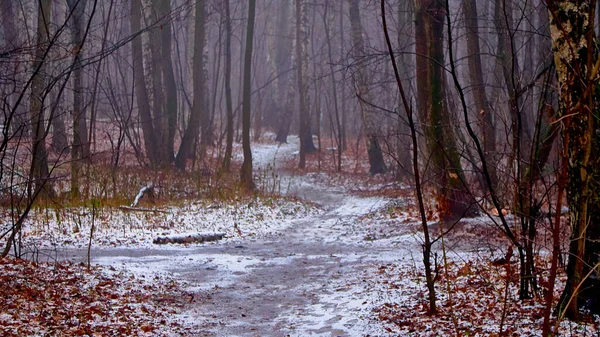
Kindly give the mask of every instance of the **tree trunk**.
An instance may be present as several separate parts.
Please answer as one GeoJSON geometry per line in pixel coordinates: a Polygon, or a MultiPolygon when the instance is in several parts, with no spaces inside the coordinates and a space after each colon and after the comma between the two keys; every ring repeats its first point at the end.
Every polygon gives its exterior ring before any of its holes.
{"type": "MultiPolygon", "coordinates": [[[[4,41],[6,44],[6,50],[17,50],[22,47],[22,42],[18,32],[15,20],[16,16],[13,7],[13,1],[0,1],[0,10],[4,31],[4,41]]],[[[10,122],[11,130],[17,138],[30,136],[29,131],[31,126],[28,121],[27,113],[23,104],[19,104],[4,120],[5,126],[10,122]]],[[[14,58],[16,61],[9,77],[19,81],[23,73],[25,62],[21,62],[22,58],[18,56],[14,58]]],[[[15,90],[12,92],[8,92],[6,101],[12,109],[20,94],[15,90]]]]}
{"type": "MultiPolygon", "coordinates": [[[[208,65],[209,63],[208,48],[204,48],[204,51],[202,61],[203,80],[202,87],[202,94],[201,96],[203,101],[202,105],[203,107],[201,117],[201,147],[200,158],[204,157],[206,151],[206,147],[213,144],[213,131],[212,118],[210,114],[209,81],[209,74],[208,65]]],[[[205,33],[204,39],[204,46],[208,47],[208,34],[205,33]]]]}
{"type": "Polygon", "coordinates": [[[437,185],[437,201],[440,218],[444,221],[450,221],[465,216],[475,215],[477,210],[473,196],[466,192],[463,183],[465,179],[460,162],[460,159],[447,108],[443,76],[444,54],[444,34],[445,10],[441,2],[432,0],[417,0],[415,4],[415,24],[416,48],[418,106],[421,123],[423,123],[428,152],[427,157],[431,159],[434,180],[437,185]]]}
{"type": "MultiPolygon", "coordinates": [[[[174,156],[174,141],[177,125],[177,111],[178,107],[177,96],[177,87],[173,68],[171,51],[172,49],[172,22],[166,22],[161,30],[162,53],[161,58],[162,71],[166,92],[166,105],[165,105],[167,117],[166,134],[163,138],[166,138],[166,159],[169,161],[164,164],[173,162],[174,156]]],[[[160,17],[168,15],[171,11],[171,0],[160,0],[160,17]]]]}
{"type": "MultiPolygon", "coordinates": [[[[341,120],[341,130],[342,146],[341,151],[346,151],[347,147],[347,124],[348,113],[346,107],[346,86],[343,81],[340,89],[341,105],[341,120]]],[[[346,54],[345,50],[345,46],[344,31],[345,33],[344,24],[344,5],[345,1],[339,1],[340,8],[339,23],[340,45],[340,55],[345,56],[346,54]]]]}
{"type": "Polygon", "coordinates": [[[223,168],[226,172],[230,171],[231,162],[234,131],[233,109],[231,87],[231,67],[232,63],[231,54],[231,46],[232,30],[229,0],[223,0],[224,12],[223,19],[225,22],[225,34],[226,34],[224,62],[225,62],[224,69],[225,73],[224,75],[225,95],[227,115],[227,123],[226,148],[224,157],[223,168]]]}
{"type": "MultiPolygon", "coordinates": [[[[413,77],[413,73],[415,66],[411,55],[414,54],[412,37],[413,31],[412,23],[414,13],[411,5],[411,1],[398,1],[398,47],[401,53],[396,62],[400,75],[404,83],[410,83],[413,77]]],[[[407,116],[404,105],[400,104],[399,109],[398,124],[396,140],[397,144],[397,159],[398,165],[396,175],[397,179],[403,181],[411,175],[412,167],[411,156],[405,155],[411,151],[410,129],[408,121],[401,116],[407,116]]]]}
{"type": "MultiPolygon", "coordinates": [[[[162,35],[161,31],[165,31],[164,24],[162,28],[154,27],[149,30],[151,62],[150,66],[152,77],[152,114],[154,125],[155,138],[157,141],[157,154],[159,167],[167,165],[170,161],[168,157],[168,119],[165,107],[165,98],[163,80],[164,76],[162,71],[164,64],[168,61],[163,59],[164,49],[162,35]]],[[[152,14],[149,21],[154,24],[160,21],[162,17],[161,8],[161,0],[152,0],[152,14]]]]}
{"type": "Polygon", "coordinates": [[[74,95],[72,112],[73,118],[73,137],[71,151],[71,198],[78,198],[80,195],[79,179],[82,159],[89,159],[89,148],[85,118],[85,111],[83,111],[83,97],[82,68],[80,65],[83,46],[83,16],[87,0],[67,0],[68,6],[72,14],[71,34],[73,49],[75,53],[73,81],[74,91],[74,95]]]}
{"type": "Polygon", "coordinates": [[[308,98],[308,85],[307,81],[308,71],[308,24],[307,5],[304,0],[296,0],[296,57],[297,77],[299,97],[299,131],[300,151],[299,168],[305,168],[306,164],[306,153],[314,152],[316,149],[313,143],[310,125],[310,118],[308,98]]]}
{"type": "Polygon", "coordinates": [[[600,111],[597,94],[600,89],[598,71],[600,61],[593,32],[595,19],[595,1],[548,1],[554,59],[560,91],[560,113],[563,126],[562,137],[567,140],[568,174],[566,190],[570,214],[569,221],[572,229],[567,270],[567,282],[559,304],[559,310],[565,310],[566,317],[576,320],[581,318],[580,309],[585,308],[596,314],[600,313],[600,276],[599,269],[600,245],[600,140],[597,134],[600,123],[598,116],[600,111]]]}
{"type": "Polygon", "coordinates": [[[293,38],[289,36],[291,32],[289,28],[291,0],[283,0],[280,3],[277,25],[276,49],[275,60],[277,71],[280,76],[277,81],[277,87],[278,94],[277,103],[279,112],[278,117],[278,126],[276,140],[281,143],[285,143],[290,130],[290,126],[292,118],[293,104],[295,94],[293,82],[294,78],[293,74],[288,76],[288,71],[292,63],[292,52],[293,38]]]}
{"type": "Polygon", "coordinates": [[[335,135],[337,147],[337,171],[341,173],[342,167],[342,163],[341,158],[343,142],[342,139],[342,130],[338,100],[337,85],[335,74],[334,63],[332,53],[332,48],[330,28],[333,24],[335,17],[333,13],[333,8],[329,13],[330,7],[330,0],[327,0],[325,10],[324,20],[325,36],[327,45],[328,61],[330,66],[329,69],[333,94],[333,101],[337,134],[335,135]]]}
{"type": "Polygon", "coordinates": [[[353,44],[353,54],[357,67],[355,77],[355,84],[359,100],[362,120],[364,129],[370,167],[370,174],[374,175],[377,174],[385,173],[387,170],[376,132],[376,127],[372,116],[367,110],[368,108],[365,102],[371,102],[369,90],[364,72],[365,62],[365,51],[362,26],[359,5],[359,0],[348,0],[353,44]]]}
{"type": "Polygon", "coordinates": [[[207,113],[209,111],[202,111],[205,109],[203,96],[205,92],[204,87],[206,82],[203,67],[203,61],[205,45],[205,0],[199,0],[196,5],[194,40],[193,71],[193,82],[194,90],[192,111],[191,111],[188,124],[183,136],[180,147],[175,160],[175,166],[180,170],[185,170],[187,159],[191,156],[193,147],[198,135],[201,118],[203,113],[207,113]]]}
{"type": "Polygon", "coordinates": [[[137,104],[143,130],[144,144],[151,167],[156,167],[159,163],[157,147],[157,142],[155,136],[150,106],[150,101],[144,77],[144,70],[142,50],[141,23],[141,0],[131,0],[131,11],[130,22],[132,34],[139,34],[132,41],[132,50],[134,77],[137,104]]]}
{"type": "Polygon", "coordinates": [[[473,93],[476,111],[476,115],[480,126],[484,153],[487,157],[488,169],[493,186],[497,186],[497,178],[496,167],[497,163],[495,149],[496,140],[491,107],[486,94],[482,67],[479,31],[477,18],[478,14],[476,0],[464,0],[465,14],[466,37],[468,52],[468,64],[471,83],[473,87],[473,93]]]}
{"type": "Polygon", "coordinates": [[[498,39],[497,48],[498,58],[501,67],[503,79],[505,83],[509,99],[509,107],[511,123],[510,126],[511,142],[512,149],[509,158],[509,163],[507,166],[511,169],[515,167],[514,162],[517,161],[515,176],[516,180],[520,180],[521,153],[521,144],[522,128],[521,117],[519,107],[519,98],[516,93],[520,90],[516,77],[520,73],[520,69],[514,46],[513,36],[509,24],[512,20],[512,5],[510,1],[503,0],[495,2],[494,17],[498,39]]]}
{"type": "MultiPolygon", "coordinates": [[[[34,182],[35,191],[29,191],[29,197],[31,198],[44,187],[49,177],[49,172],[45,138],[44,104],[45,74],[46,63],[45,56],[49,41],[49,27],[51,15],[51,0],[41,0],[39,3],[37,25],[37,43],[33,68],[38,70],[35,74],[31,84],[30,109],[32,124],[32,132],[33,150],[31,170],[30,175],[34,182]]],[[[52,187],[46,187],[47,194],[53,195],[52,187]]]]}
{"type": "Polygon", "coordinates": [[[253,42],[256,0],[249,0],[248,19],[248,27],[246,33],[246,45],[244,61],[243,96],[242,121],[242,140],[244,159],[240,173],[240,183],[248,190],[252,190],[256,187],[253,180],[252,157],[250,142],[251,101],[251,94],[252,56],[253,42]]]}
{"type": "MultiPolygon", "coordinates": [[[[66,128],[64,120],[64,113],[56,113],[51,120],[52,128],[51,148],[57,153],[61,154],[67,151],[68,147],[68,141],[66,128]]],[[[61,99],[57,94],[53,94],[51,100],[54,106],[52,109],[56,111],[60,110],[65,111],[61,107],[61,99]]]]}
{"type": "Polygon", "coordinates": [[[423,241],[422,248],[423,260],[425,271],[426,285],[428,289],[429,314],[434,315],[437,311],[435,288],[434,284],[435,280],[431,266],[431,251],[432,243],[430,238],[426,215],[423,192],[418,163],[418,154],[419,150],[418,143],[417,132],[414,121],[413,113],[405,93],[396,62],[394,56],[388,29],[385,11],[386,5],[385,0],[381,0],[381,13],[383,30],[388,51],[394,71],[394,75],[402,103],[407,119],[411,136],[412,150],[412,162],[416,196],[420,215],[423,232],[423,241]]]}

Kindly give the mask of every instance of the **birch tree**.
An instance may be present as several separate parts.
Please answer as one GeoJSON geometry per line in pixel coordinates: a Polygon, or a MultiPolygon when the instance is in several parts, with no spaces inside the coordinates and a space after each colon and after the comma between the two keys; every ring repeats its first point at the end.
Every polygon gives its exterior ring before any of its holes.
{"type": "Polygon", "coordinates": [[[580,309],[585,307],[597,315],[600,311],[600,274],[598,270],[600,262],[600,138],[597,133],[600,126],[600,90],[600,59],[594,30],[596,1],[587,0],[569,1],[548,1],[548,6],[552,41],[560,98],[560,121],[563,126],[562,136],[568,153],[563,153],[568,162],[568,175],[566,188],[567,200],[570,212],[569,222],[572,231],[569,249],[569,259],[567,267],[567,282],[558,307],[568,318],[577,320],[581,319],[580,309]]]}

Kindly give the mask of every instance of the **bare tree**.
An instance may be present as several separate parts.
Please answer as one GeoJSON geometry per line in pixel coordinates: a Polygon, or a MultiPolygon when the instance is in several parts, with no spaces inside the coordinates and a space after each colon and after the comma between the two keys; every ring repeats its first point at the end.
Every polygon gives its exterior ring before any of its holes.
{"type": "Polygon", "coordinates": [[[437,186],[437,202],[442,219],[449,220],[465,216],[473,215],[477,210],[473,196],[465,191],[464,184],[465,180],[447,106],[443,73],[444,55],[444,36],[445,6],[441,2],[433,0],[417,0],[415,4],[415,19],[416,52],[418,107],[420,121],[423,125],[427,146],[427,157],[431,160],[434,179],[437,186]]]}
{"type": "MultiPolygon", "coordinates": [[[[4,43],[6,43],[6,49],[8,53],[17,53],[22,46],[22,42],[15,20],[15,12],[13,6],[13,1],[2,1],[0,4],[0,12],[3,24],[4,32],[4,43]]],[[[29,136],[30,127],[24,105],[18,105],[16,111],[12,111],[14,121],[10,121],[14,133],[20,135],[29,136]]],[[[10,108],[15,103],[20,94],[16,91],[16,84],[12,90],[8,93],[1,104],[7,108],[1,108],[4,113],[5,123],[6,123],[10,108]]],[[[13,64],[10,74],[15,83],[23,72],[25,62],[18,61],[13,64]]]]}
{"type": "Polygon", "coordinates": [[[226,148],[224,157],[223,168],[227,173],[230,170],[233,144],[234,130],[233,108],[231,88],[231,68],[232,64],[231,45],[232,34],[231,17],[229,0],[223,0],[223,7],[222,20],[224,20],[225,30],[225,41],[224,76],[225,95],[227,119],[226,140],[226,148]]]}
{"type": "Polygon", "coordinates": [[[307,5],[304,0],[296,0],[296,63],[299,98],[299,129],[300,151],[299,168],[305,168],[306,162],[306,153],[314,152],[316,149],[313,142],[310,124],[310,118],[308,98],[308,83],[307,79],[308,73],[308,20],[307,5]]]}
{"type": "Polygon", "coordinates": [[[363,31],[358,0],[348,0],[353,44],[353,53],[357,67],[355,75],[355,85],[360,104],[361,115],[364,129],[369,160],[370,166],[370,174],[376,174],[385,173],[387,170],[376,132],[376,127],[372,116],[367,110],[369,108],[365,102],[371,102],[371,99],[365,73],[365,59],[366,55],[363,37],[363,31]]]}
{"type": "Polygon", "coordinates": [[[152,121],[152,115],[150,105],[150,101],[144,78],[144,68],[142,50],[141,10],[141,0],[131,0],[131,12],[130,21],[131,31],[134,36],[132,43],[133,68],[136,93],[137,104],[143,130],[144,143],[147,157],[154,168],[159,164],[159,160],[157,146],[157,140],[154,135],[154,127],[152,121]]]}
{"type": "Polygon", "coordinates": [[[252,159],[252,154],[250,144],[251,98],[252,55],[254,32],[254,25],[256,10],[256,0],[249,0],[248,15],[248,26],[246,32],[246,47],[244,57],[243,99],[242,118],[243,136],[242,134],[244,160],[240,172],[240,182],[247,190],[252,190],[256,187],[253,180],[252,159]]]}
{"type": "Polygon", "coordinates": [[[174,143],[177,124],[177,111],[178,107],[177,90],[176,82],[173,67],[172,54],[172,24],[171,20],[165,20],[165,17],[171,13],[171,0],[160,0],[158,4],[159,8],[159,19],[166,21],[161,26],[161,42],[162,46],[161,53],[161,69],[165,86],[166,96],[166,103],[164,107],[167,115],[165,135],[162,136],[165,138],[165,159],[170,163],[174,160],[174,143]]]}
{"type": "Polygon", "coordinates": [[[496,142],[495,129],[493,123],[493,113],[486,93],[481,56],[480,40],[478,22],[477,0],[464,0],[463,3],[465,10],[465,21],[466,35],[468,54],[468,63],[470,79],[473,86],[473,94],[475,105],[476,113],[478,117],[480,126],[484,153],[488,156],[490,176],[493,184],[497,185],[496,162],[496,142]]]}
{"type": "Polygon", "coordinates": [[[87,0],[66,0],[72,15],[71,35],[74,53],[74,60],[75,68],[73,72],[74,90],[74,95],[72,112],[73,118],[73,138],[71,150],[72,161],[71,164],[71,198],[79,198],[80,194],[80,186],[79,182],[81,166],[81,160],[90,157],[90,148],[88,143],[87,128],[85,118],[85,112],[83,108],[83,89],[82,76],[83,70],[81,64],[84,36],[84,14],[87,0]]]}
{"type": "Polygon", "coordinates": [[[193,70],[193,83],[194,87],[193,104],[192,109],[187,126],[182,138],[180,147],[175,160],[175,166],[181,170],[185,170],[187,159],[191,156],[194,144],[197,138],[202,114],[207,114],[205,103],[203,96],[205,92],[204,86],[206,85],[205,72],[204,74],[203,63],[205,44],[205,0],[200,0],[196,3],[195,18],[194,41],[193,70]]]}
{"type": "Polygon", "coordinates": [[[277,141],[283,143],[287,141],[287,137],[290,130],[290,125],[292,118],[292,107],[294,98],[294,94],[292,83],[294,79],[293,74],[289,77],[288,71],[292,63],[292,50],[293,38],[289,35],[292,33],[289,28],[291,0],[282,0],[279,5],[279,10],[277,20],[277,29],[275,57],[275,64],[277,71],[280,76],[277,80],[277,89],[278,95],[277,100],[278,112],[278,126],[276,138],[277,141]]]}
{"type": "Polygon", "coordinates": [[[415,185],[415,189],[422,228],[424,236],[424,241],[422,245],[423,253],[423,261],[425,270],[426,284],[428,291],[429,313],[434,315],[437,311],[435,284],[435,279],[431,264],[431,257],[432,241],[430,237],[427,221],[425,207],[423,191],[423,187],[419,170],[418,157],[419,145],[418,147],[417,129],[413,115],[413,111],[407,98],[397,64],[394,58],[393,50],[390,39],[387,24],[385,6],[385,0],[381,0],[381,11],[384,35],[388,51],[394,71],[394,75],[406,117],[409,125],[412,147],[412,166],[415,185]]]}
{"type": "MultiPolygon", "coordinates": [[[[34,69],[34,75],[31,81],[30,112],[32,123],[33,152],[30,176],[35,180],[35,190],[41,190],[44,186],[49,177],[48,159],[46,150],[45,131],[44,105],[45,71],[47,61],[46,58],[49,47],[48,46],[50,36],[49,29],[51,14],[51,0],[43,0],[39,2],[37,24],[37,43],[33,65],[34,69]]],[[[30,191],[30,199],[35,193],[35,191],[30,191]]],[[[52,195],[51,187],[46,190],[52,195]]]]}

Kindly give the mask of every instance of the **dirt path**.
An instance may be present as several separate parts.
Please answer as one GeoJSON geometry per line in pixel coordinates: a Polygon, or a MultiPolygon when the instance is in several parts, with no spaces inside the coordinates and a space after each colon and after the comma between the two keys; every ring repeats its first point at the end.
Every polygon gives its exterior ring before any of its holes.
{"type": "MultiPolygon", "coordinates": [[[[202,288],[197,291],[200,304],[193,307],[191,315],[205,330],[199,336],[268,336],[303,335],[344,336],[365,334],[370,330],[367,317],[370,294],[359,284],[366,282],[360,277],[367,268],[373,268],[376,262],[390,258],[397,254],[391,247],[375,251],[364,246],[345,243],[350,240],[337,240],[345,234],[342,224],[346,219],[337,215],[335,209],[330,209],[324,215],[299,221],[288,231],[275,238],[245,242],[241,245],[225,245],[214,250],[209,254],[222,254],[230,257],[232,265],[216,265],[210,262],[202,268],[185,273],[186,280],[199,280],[202,288]]],[[[345,198],[338,196],[341,205],[345,198]]],[[[206,249],[197,253],[208,253],[206,249]]]]}
{"type": "MultiPolygon", "coordinates": [[[[188,248],[170,247],[151,249],[93,249],[92,263],[119,266],[138,273],[159,272],[189,282],[194,297],[181,317],[191,326],[194,336],[357,336],[377,333],[380,328],[369,320],[372,306],[376,300],[369,290],[371,283],[367,275],[370,270],[376,270],[377,264],[406,258],[406,253],[396,245],[376,244],[365,241],[362,232],[353,230],[353,218],[369,211],[369,205],[376,206],[377,200],[361,199],[342,194],[311,190],[304,195],[312,195],[312,202],[325,203],[325,213],[294,221],[287,231],[262,238],[246,238],[240,242],[225,242],[188,248]]],[[[82,250],[63,251],[61,259],[81,259],[86,254],[82,250]]]]}
{"type": "MultiPolygon", "coordinates": [[[[192,328],[192,336],[355,336],[384,334],[380,327],[370,319],[372,306],[382,303],[371,290],[374,285],[368,274],[375,272],[379,264],[404,260],[413,264],[408,251],[418,249],[414,239],[370,241],[365,240],[365,232],[357,218],[384,204],[384,200],[377,198],[361,198],[342,192],[336,192],[301,181],[296,177],[288,192],[321,205],[326,210],[321,214],[294,221],[287,230],[267,237],[246,237],[238,242],[228,241],[190,248],[168,247],[147,250],[141,249],[94,249],[92,263],[122,266],[129,270],[142,273],[150,271],[167,274],[188,282],[194,296],[182,317],[192,328]]],[[[61,258],[71,258],[84,255],[82,251],[69,251],[61,258]]]]}

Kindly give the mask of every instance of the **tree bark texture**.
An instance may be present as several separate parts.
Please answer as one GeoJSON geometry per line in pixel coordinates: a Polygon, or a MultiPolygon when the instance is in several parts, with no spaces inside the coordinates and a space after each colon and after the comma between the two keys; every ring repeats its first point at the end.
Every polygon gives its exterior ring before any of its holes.
{"type": "Polygon", "coordinates": [[[244,67],[243,90],[242,125],[242,142],[244,158],[240,173],[240,183],[248,190],[252,190],[256,187],[253,180],[252,157],[250,142],[251,103],[252,48],[253,50],[254,25],[256,8],[256,0],[249,0],[248,19],[248,25],[246,33],[246,47],[244,55],[244,67]]]}
{"type": "MultiPolygon", "coordinates": [[[[33,156],[32,155],[31,177],[35,183],[33,185],[36,192],[30,193],[30,198],[43,188],[49,176],[49,172],[45,138],[44,97],[43,92],[45,88],[46,64],[45,55],[49,40],[49,27],[51,15],[51,0],[41,0],[38,5],[37,32],[37,45],[35,51],[35,59],[33,63],[33,68],[38,70],[34,74],[31,85],[30,108],[30,112],[32,124],[33,156]]],[[[50,188],[49,194],[53,194],[50,188]]]]}
{"type": "MultiPolygon", "coordinates": [[[[0,13],[3,25],[4,35],[4,45],[7,51],[17,50],[22,47],[22,42],[18,32],[15,17],[15,12],[13,6],[13,1],[0,1],[0,13]]],[[[29,137],[30,126],[24,104],[20,104],[7,113],[7,119],[5,119],[5,125],[10,122],[10,130],[18,137],[29,137]]],[[[22,60],[19,56],[12,67],[10,77],[18,81],[21,77],[25,66],[25,62],[21,62],[22,60]]],[[[12,92],[8,92],[6,99],[9,109],[12,109],[20,94],[17,91],[15,86],[12,92]]]]}
{"type": "Polygon", "coordinates": [[[144,144],[147,156],[152,167],[156,167],[159,163],[157,147],[157,140],[155,136],[149,96],[144,77],[144,68],[142,50],[141,21],[141,0],[131,0],[131,11],[130,22],[132,34],[138,34],[132,41],[132,48],[133,66],[136,97],[138,112],[140,118],[143,131],[144,144]]]}
{"type": "Polygon", "coordinates": [[[294,79],[293,75],[288,75],[287,71],[292,64],[292,49],[294,39],[290,36],[293,32],[289,30],[291,0],[282,0],[280,4],[277,22],[275,61],[277,72],[280,76],[277,80],[277,90],[278,94],[277,98],[278,114],[278,125],[276,141],[283,143],[287,142],[287,137],[290,130],[290,125],[292,117],[294,94],[291,83],[294,79]]]}
{"type": "Polygon", "coordinates": [[[300,151],[299,168],[305,168],[306,162],[306,153],[315,152],[315,147],[312,140],[312,134],[310,126],[310,117],[308,95],[308,83],[307,79],[308,73],[308,24],[307,5],[304,0],[296,0],[296,57],[297,75],[299,98],[299,131],[300,151]]]}
{"type": "Polygon", "coordinates": [[[230,8],[229,0],[223,0],[223,8],[224,14],[223,18],[225,27],[225,44],[224,63],[225,61],[224,70],[224,84],[227,119],[226,134],[226,148],[224,157],[223,168],[226,172],[229,172],[231,164],[234,131],[233,108],[231,86],[231,67],[232,65],[231,50],[232,30],[230,8]]]}
{"type": "MultiPolygon", "coordinates": [[[[177,89],[172,60],[172,23],[170,20],[160,26],[161,30],[161,42],[162,46],[161,53],[161,66],[166,94],[166,103],[164,107],[166,111],[167,118],[166,133],[163,137],[166,139],[165,152],[167,163],[171,163],[174,158],[174,141],[177,125],[178,106],[177,93],[177,89]]],[[[160,0],[159,6],[159,12],[161,17],[168,15],[171,11],[171,0],[160,0]]]]}
{"type": "Polygon", "coordinates": [[[203,96],[205,92],[204,86],[207,85],[203,68],[203,63],[205,44],[205,0],[200,0],[196,3],[195,16],[194,43],[193,66],[193,102],[192,109],[186,129],[184,133],[178,153],[175,162],[176,167],[181,170],[185,170],[187,159],[191,156],[193,147],[198,135],[199,128],[202,115],[209,112],[205,108],[204,100],[203,96]]]}
{"type": "Polygon", "coordinates": [[[377,135],[376,126],[374,122],[374,116],[366,110],[369,108],[365,102],[371,102],[371,99],[366,78],[365,69],[365,50],[359,4],[359,0],[348,0],[351,26],[352,44],[352,48],[353,54],[357,67],[355,74],[355,85],[357,93],[359,97],[361,114],[365,136],[370,168],[370,173],[372,175],[385,173],[387,170],[377,135]]]}
{"type": "Polygon", "coordinates": [[[492,183],[496,186],[497,182],[497,176],[496,167],[497,163],[495,146],[496,142],[495,132],[491,107],[486,94],[481,57],[480,39],[479,32],[477,14],[477,0],[464,0],[466,34],[468,54],[468,66],[471,82],[473,86],[473,94],[476,111],[480,127],[484,153],[487,157],[489,165],[488,169],[492,183]]]}
{"type": "Polygon", "coordinates": [[[465,216],[473,216],[476,212],[476,203],[473,197],[464,188],[465,177],[460,163],[460,159],[447,108],[443,74],[444,56],[444,35],[445,9],[441,1],[431,0],[416,0],[415,5],[415,36],[419,37],[416,41],[416,52],[418,105],[419,117],[422,124],[427,146],[427,158],[431,161],[434,180],[437,185],[437,198],[438,210],[442,219],[447,221],[465,216]]]}
{"type": "Polygon", "coordinates": [[[600,139],[597,131],[600,127],[599,115],[600,111],[600,88],[598,72],[600,64],[594,31],[596,1],[548,1],[554,59],[560,91],[560,113],[563,126],[562,137],[567,140],[568,174],[566,190],[570,214],[569,222],[572,229],[567,270],[568,279],[559,304],[559,310],[565,310],[566,317],[577,320],[581,318],[580,309],[585,307],[597,315],[600,311],[600,289],[598,268],[600,253],[600,139]]]}
{"type": "Polygon", "coordinates": [[[81,160],[88,158],[90,155],[85,117],[85,112],[83,109],[83,85],[81,61],[83,45],[84,22],[83,17],[87,0],[67,0],[68,6],[72,14],[71,31],[71,38],[75,61],[74,59],[73,81],[74,93],[72,113],[73,131],[73,137],[71,151],[71,198],[78,198],[80,194],[79,178],[81,169],[81,160]]]}

